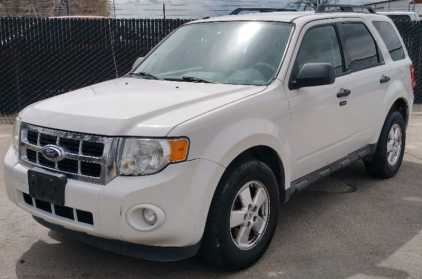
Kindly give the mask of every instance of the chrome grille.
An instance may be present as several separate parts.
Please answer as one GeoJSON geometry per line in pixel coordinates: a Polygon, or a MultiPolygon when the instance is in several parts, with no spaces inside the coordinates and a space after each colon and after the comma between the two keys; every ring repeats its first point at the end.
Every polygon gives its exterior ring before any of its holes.
{"type": "Polygon", "coordinates": [[[117,150],[120,140],[119,138],[110,138],[99,136],[63,131],[22,123],[20,135],[20,159],[21,163],[29,167],[36,166],[62,173],[70,179],[83,181],[105,185],[115,177],[117,172],[116,167],[116,162],[117,150]],[[65,151],[64,159],[57,162],[47,160],[41,153],[43,147],[51,144],[59,146],[65,151]]]}

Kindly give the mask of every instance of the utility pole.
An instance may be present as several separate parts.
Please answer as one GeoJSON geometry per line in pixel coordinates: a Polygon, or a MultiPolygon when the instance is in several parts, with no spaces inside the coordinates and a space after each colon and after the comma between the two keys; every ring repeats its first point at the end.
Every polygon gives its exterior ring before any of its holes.
{"type": "Polygon", "coordinates": [[[115,0],[113,0],[114,12],[114,17],[116,20],[116,7],[115,0]]]}
{"type": "Polygon", "coordinates": [[[165,4],[163,4],[163,10],[164,20],[166,20],[166,15],[165,4]]]}
{"type": "Polygon", "coordinates": [[[70,0],[66,0],[67,13],[68,17],[70,15],[69,6],[69,2],[68,1],[70,0]]]}
{"type": "Polygon", "coordinates": [[[2,0],[2,2],[4,5],[9,18],[12,16],[10,14],[8,8],[5,2],[5,0],[2,0]]]}

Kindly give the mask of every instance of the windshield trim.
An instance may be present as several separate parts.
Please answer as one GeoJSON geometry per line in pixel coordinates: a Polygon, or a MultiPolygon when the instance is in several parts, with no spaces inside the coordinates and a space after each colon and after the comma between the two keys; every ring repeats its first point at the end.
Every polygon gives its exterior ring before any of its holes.
{"type": "MultiPolygon", "coordinates": [[[[271,84],[276,80],[279,75],[285,59],[288,49],[290,46],[292,39],[296,26],[294,22],[268,21],[262,20],[238,20],[234,21],[230,20],[226,20],[224,21],[201,21],[197,22],[193,21],[184,24],[174,30],[158,43],[154,48],[150,50],[141,62],[135,69],[131,69],[126,76],[128,76],[135,72],[147,59],[152,53],[173,35],[177,31],[181,28],[185,26],[199,24],[207,24],[229,22],[259,22],[272,24],[276,24],[289,25],[292,27],[289,36],[284,52],[280,60],[279,65],[272,78],[268,83],[262,84],[243,84],[247,86],[267,86],[271,84]]],[[[217,84],[238,85],[242,85],[242,84],[226,83],[214,83],[217,84]]]]}

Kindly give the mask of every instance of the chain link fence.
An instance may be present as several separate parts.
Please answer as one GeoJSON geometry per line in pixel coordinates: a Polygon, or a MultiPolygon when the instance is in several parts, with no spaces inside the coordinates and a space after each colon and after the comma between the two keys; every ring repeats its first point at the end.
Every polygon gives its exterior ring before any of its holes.
{"type": "Polygon", "coordinates": [[[414,91],[415,99],[415,103],[422,103],[422,21],[394,21],[397,28],[401,35],[410,57],[413,63],[414,69],[414,75],[416,86],[414,91]]]}
{"type": "MultiPolygon", "coordinates": [[[[28,105],[50,97],[125,75],[138,57],[144,56],[169,33],[190,20],[172,19],[152,19],[148,20],[136,19],[48,19],[26,18],[0,18],[0,116],[0,123],[12,123],[14,115],[28,105]]],[[[422,103],[422,67],[421,63],[422,51],[422,21],[420,22],[395,22],[403,38],[414,66],[416,83],[415,96],[415,103],[422,103]]]]}
{"type": "Polygon", "coordinates": [[[150,20],[134,19],[50,19],[25,18],[0,18],[0,115],[3,115],[1,122],[9,122],[13,120],[12,116],[30,104],[41,100],[97,83],[123,76],[128,73],[137,58],[145,55],[168,34],[190,20],[170,19],[165,20],[155,19],[150,20]]]}

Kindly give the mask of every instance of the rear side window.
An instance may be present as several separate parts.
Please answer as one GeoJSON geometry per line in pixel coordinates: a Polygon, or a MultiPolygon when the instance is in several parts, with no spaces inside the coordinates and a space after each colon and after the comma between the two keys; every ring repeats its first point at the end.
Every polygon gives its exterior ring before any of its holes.
{"type": "Polygon", "coordinates": [[[411,17],[407,15],[393,15],[390,14],[386,16],[390,18],[393,20],[407,21],[411,21],[411,17]]]}
{"type": "Polygon", "coordinates": [[[297,65],[297,72],[302,68],[304,64],[309,63],[330,63],[334,69],[336,75],[343,73],[343,67],[342,58],[338,41],[337,34],[335,28],[331,25],[326,26],[322,26],[310,29],[305,35],[302,42],[296,61],[297,65]]]}
{"type": "Polygon", "coordinates": [[[351,60],[350,70],[355,71],[361,70],[380,65],[380,60],[376,44],[373,38],[364,24],[360,23],[342,23],[342,27],[345,37],[346,41],[347,49],[349,53],[351,60]]]}
{"type": "Polygon", "coordinates": [[[405,57],[404,49],[400,41],[399,37],[393,27],[389,22],[378,21],[374,21],[373,24],[380,35],[388,50],[393,61],[404,59],[405,57]]]}

